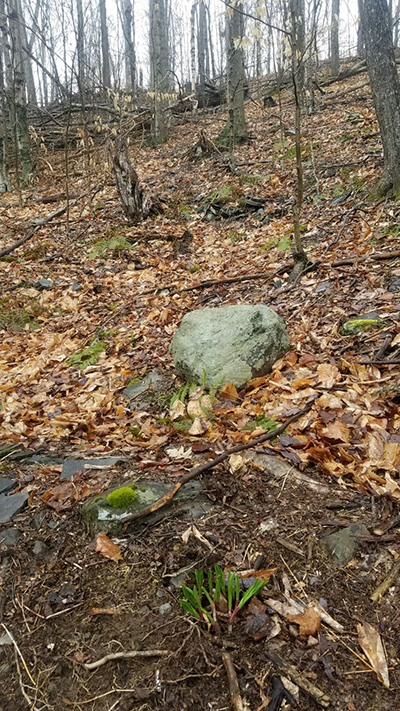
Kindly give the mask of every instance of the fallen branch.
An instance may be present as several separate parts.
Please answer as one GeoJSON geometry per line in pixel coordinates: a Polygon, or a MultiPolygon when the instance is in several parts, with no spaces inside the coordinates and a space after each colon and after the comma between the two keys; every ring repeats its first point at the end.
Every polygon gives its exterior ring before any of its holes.
{"type": "Polygon", "coordinates": [[[235,711],[244,711],[245,708],[243,702],[240,692],[237,676],[234,667],[230,654],[226,652],[222,652],[222,658],[227,675],[228,679],[230,695],[232,706],[235,711]]]}
{"type": "Polygon", "coordinates": [[[106,655],[95,662],[87,663],[82,664],[86,669],[91,670],[97,669],[105,664],[109,661],[139,657],[144,658],[150,657],[165,656],[171,652],[164,650],[153,650],[141,651],[140,650],[136,651],[119,652],[106,655]]]}
{"type": "Polygon", "coordinates": [[[396,581],[400,574],[400,562],[399,560],[394,563],[390,572],[386,579],[378,586],[372,594],[370,598],[373,602],[377,602],[389,589],[396,581]]]}
{"type": "Polygon", "coordinates": [[[395,258],[400,258],[400,251],[393,251],[391,252],[386,252],[371,254],[364,256],[358,256],[350,257],[335,261],[331,265],[333,267],[364,262],[368,261],[369,259],[374,260],[383,260],[395,258]]]}
{"type": "Polygon", "coordinates": [[[268,440],[274,439],[285,431],[290,424],[298,419],[311,410],[315,397],[312,402],[305,408],[288,418],[285,422],[272,432],[267,433],[247,443],[242,444],[229,448],[213,459],[197,467],[191,469],[176,482],[177,483],[155,502],[139,512],[130,514],[124,518],[124,524],[125,526],[134,521],[142,518],[158,510],[168,504],[183,485],[196,478],[201,474],[214,468],[232,455],[255,447],[268,440]]]}
{"type": "Polygon", "coordinates": [[[269,652],[267,649],[264,653],[267,658],[273,663],[276,668],[284,673],[284,675],[288,677],[321,706],[325,708],[329,707],[331,702],[330,697],[313,684],[297,671],[295,667],[282,659],[276,652],[269,652]]]}
{"type": "MultiPolygon", "coordinates": [[[[46,219],[38,220],[36,226],[26,235],[8,247],[0,251],[0,258],[11,253],[31,239],[39,229],[67,212],[68,208],[72,207],[81,199],[89,194],[89,190],[80,195],[71,203],[66,205],[50,215],[46,219]]],[[[95,195],[100,190],[102,186],[97,186],[94,192],[95,195]]]]}
{"type": "Polygon", "coordinates": [[[26,235],[8,247],[0,250],[0,258],[7,255],[11,253],[31,239],[36,233],[39,229],[53,220],[58,217],[62,216],[67,210],[67,206],[64,207],[53,213],[43,220],[40,220],[36,226],[26,235]]]}
{"type": "Polygon", "coordinates": [[[268,278],[272,275],[270,274],[263,272],[258,272],[251,274],[244,274],[236,276],[230,277],[226,277],[219,279],[210,280],[206,280],[195,285],[189,287],[185,287],[179,290],[182,292],[186,292],[199,289],[207,288],[212,286],[216,286],[224,284],[228,284],[243,281],[252,280],[256,280],[264,278],[268,278]]]}

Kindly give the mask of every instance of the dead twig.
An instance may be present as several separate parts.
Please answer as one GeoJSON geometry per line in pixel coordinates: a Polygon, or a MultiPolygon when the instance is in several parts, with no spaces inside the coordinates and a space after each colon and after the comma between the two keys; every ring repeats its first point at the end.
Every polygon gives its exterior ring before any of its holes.
{"type": "Polygon", "coordinates": [[[125,526],[134,521],[142,518],[158,510],[168,504],[183,485],[196,478],[201,474],[208,471],[227,459],[233,454],[241,452],[255,447],[264,442],[275,438],[284,432],[289,425],[311,410],[315,397],[312,402],[305,408],[288,418],[282,425],[272,432],[267,433],[247,443],[241,444],[227,449],[213,459],[197,467],[191,469],[177,481],[175,485],[168,490],[165,494],[152,504],[139,512],[134,514],[130,514],[124,518],[124,524],[125,526]]]}
{"type": "Polygon", "coordinates": [[[240,692],[239,686],[236,673],[230,654],[226,652],[222,652],[222,658],[227,675],[228,679],[230,695],[233,711],[244,711],[245,708],[243,702],[240,692]]]}
{"type": "Polygon", "coordinates": [[[138,651],[119,652],[106,655],[95,662],[87,663],[82,664],[86,669],[91,670],[99,668],[105,664],[110,661],[121,659],[126,659],[138,657],[144,658],[161,656],[165,656],[171,653],[167,650],[148,650],[144,651],[136,650],[138,651]]]}
{"type": "MultiPolygon", "coordinates": [[[[68,207],[68,204],[61,208],[44,219],[38,220],[36,226],[26,235],[8,247],[0,250],[0,258],[11,253],[31,239],[42,227],[66,213],[69,207],[74,206],[79,200],[88,195],[90,191],[80,194],[68,207]]],[[[102,185],[97,187],[93,192],[94,195],[101,189],[102,185]]]]}
{"type": "Polygon", "coordinates": [[[331,702],[330,697],[313,684],[307,679],[292,665],[282,659],[277,653],[266,650],[264,653],[268,660],[272,662],[276,668],[283,672],[285,676],[289,677],[290,679],[321,706],[324,708],[328,708],[331,702]]]}
{"type": "Polygon", "coordinates": [[[350,257],[335,261],[330,265],[334,267],[348,265],[365,262],[371,259],[371,260],[376,261],[396,258],[400,258],[400,251],[393,251],[389,252],[374,253],[364,256],[358,256],[350,257]]]}
{"type": "Polygon", "coordinates": [[[400,574],[400,559],[394,563],[390,572],[386,579],[375,589],[370,598],[374,602],[379,601],[383,596],[396,581],[400,574]]]}

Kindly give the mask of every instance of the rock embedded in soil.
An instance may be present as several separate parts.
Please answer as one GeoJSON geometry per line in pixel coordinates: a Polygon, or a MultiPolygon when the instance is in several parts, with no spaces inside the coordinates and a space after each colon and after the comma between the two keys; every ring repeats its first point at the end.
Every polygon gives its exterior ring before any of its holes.
{"type": "Polygon", "coordinates": [[[153,405],[163,397],[168,394],[171,389],[171,377],[157,370],[154,370],[149,373],[141,380],[130,385],[124,389],[122,395],[130,399],[130,410],[147,410],[149,406],[153,405]]]}
{"type": "Polygon", "coordinates": [[[143,521],[147,523],[164,514],[169,515],[172,509],[179,509],[180,514],[188,514],[191,519],[199,518],[212,508],[212,504],[208,498],[202,491],[202,487],[199,481],[189,482],[183,486],[168,505],[153,513],[130,523],[126,530],[125,525],[125,518],[132,514],[138,514],[156,501],[171,488],[170,484],[144,480],[132,484],[137,495],[136,499],[124,509],[116,509],[108,505],[107,500],[108,495],[118,487],[108,490],[84,503],[82,510],[82,518],[87,523],[91,537],[102,531],[114,536],[121,535],[140,526],[143,521]]]}
{"type": "Polygon", "coordinates": [[[14,546],[15,546],[22,534],[22,532],[17,528],[8,528],[0,532],[0,553],[14,546]]]}
{"type": "Polygon", "coordinates": [[[0,494],[0,524],[7,523],[11,521],[14,516],[24,509],[27,504],[29,494],[26,492],[19,492],[15,494],[0,494]]]}
{"type": "Polygon", "coordinates": [[[103,469],[121,464],[127,460],[123,457],[109,457],[111,458],[95,459],[68,459],[63,462],[62,469],[61,478],[71,479],[75,473],[81,470],[94,470],[99,467],[103,469]]]}
{"type": "Polygon", "coordinates": [[[17,487],[17,481],[9,478],[7,477],[0,477],[0,494],[2,494],[13,489],[17,487]]]}
{"type": "Polygon", "coordinates": [[[207,308],[190,312],[185,315],[171,342],[170,351],[174,359],[176,373],[187,381],[192,381],[210,388],[231,382],[237,387],[241,387],[252,378],[264,375],[272,370],[273,365],[288,349],[290,345],[286,325],[283,319],[271,309],[263,305],[238,305],[218,308],[207,308]]]}
{"type": "Polygon", "coordinates": [[[329,535],[321,539],[321,545],[330,553],[333,563],[337,566],[345,566],[352,560],[359,547],[359,538],[369,536],[369,532],[365,525],[360,523],[354,523],[339,531],[329,535]]]}

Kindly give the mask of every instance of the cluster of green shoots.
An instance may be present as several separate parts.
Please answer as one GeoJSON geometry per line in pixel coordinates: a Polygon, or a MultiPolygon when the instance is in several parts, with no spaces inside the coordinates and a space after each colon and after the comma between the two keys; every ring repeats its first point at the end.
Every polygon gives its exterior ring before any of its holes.
{"type": "Polygon", "coordinates": [[[207,575],[207,581],[205,585],[204,575],[201,571],[195,570],[196,583],[192,589],[184,585],[181,587],[184,597],[179,601],[182,607],[194,617],[213,626],[215,630],[219,630],[218,609],[221,598],[225,599],[227,607],[228,631],[231,632],[233,623],[240,610],[247,604],[252,597],[257,595],[269,580],[256,580],[250,588],[242,593],[240,589],[240,578],[229,570],[226,579],[221,566],[215,565],[215,576],[210,569],[207,575]]]}

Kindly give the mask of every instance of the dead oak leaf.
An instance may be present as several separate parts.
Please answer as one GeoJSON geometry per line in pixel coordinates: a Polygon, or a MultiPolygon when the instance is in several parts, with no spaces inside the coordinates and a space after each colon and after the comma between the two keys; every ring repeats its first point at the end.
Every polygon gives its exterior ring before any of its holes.
{"type": "Polygon", "coordinates": [[[322,386],[327,388],[331,388],[341,379],[341,374],[338,368],[334,365],[327,363],[322,364],[318,365],[317,372],[319,381],[322,386]]]}
{"type": "Polygon", "coordinates": [[[306,637],[311,636],[317,633],[319,629],[321,622],[321,618],[315,610],[311,606],[304,611],[306,612],[299,614],[287,614],[287,620],[299,626],[299,635],[302,637],[306,637]]]}
{"type": "Polygon", "coordinates": [[[95,542],[95,550],[100,553],[104,557],[116,561],[122,560],[122,554],[120,549],[112,540],[108,538],[108,536],[102,533],[98,533],[96,537],[95,542]]]}
{"type": "Polygon", "coordinates": [[[327,438],[331,440],[340,441],[345,443],[349,443],[350,437],[349,427],[342,421],[337,418],[334,422],[330,422],[324,429],[322,433],[327,438]]]}

